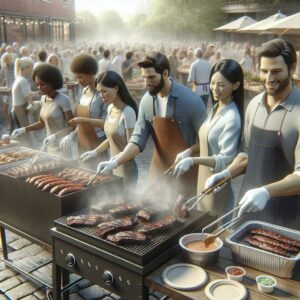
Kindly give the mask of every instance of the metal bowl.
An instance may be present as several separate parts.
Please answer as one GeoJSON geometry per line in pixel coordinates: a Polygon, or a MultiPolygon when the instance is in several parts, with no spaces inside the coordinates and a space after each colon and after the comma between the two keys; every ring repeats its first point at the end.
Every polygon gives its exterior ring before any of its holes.
{"type": "Polygon", "coordinates": [[[206,250],[200,251],[192,250],[186,247],[187,244],[191,242],[198,241],[202,241],[211,234],[201,233],[192,233],[190,234],[184,235],[179,241],[180,246],[183,250],[184,255],[188,261],[199,266],[207,266],[215,264],[218,260],[219,252],[223,245],[223,243],[221,239],[217,237],[214,243],[217,247],[215,249],[204,251],[206,250]]]}

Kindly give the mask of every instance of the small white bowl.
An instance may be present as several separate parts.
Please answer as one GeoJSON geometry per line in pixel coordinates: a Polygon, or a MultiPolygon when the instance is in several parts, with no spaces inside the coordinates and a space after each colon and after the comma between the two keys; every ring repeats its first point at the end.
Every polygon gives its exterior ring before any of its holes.
{"type": "Polygon", "coordinates": [[[273,292],[274,289],[277,284],[276,280],[272,277],[268,275],[261,275],[256,277],[256,281],[258,286],[259,291],[266,293],[270,293],[273,292]],[[265,284],[262,282],[260,281],[264,278],[271,283],[269,284],[265,284]]]}
{"type": "Polygon", "coordinates": [[[241,268],[243,267],[235,266],[229,266],[225,269],[227,276],[227,278],[231,280],[241,282],[243,279],[246,273],[245,269],[241,268]],[[237,273],[239,274],[234,274],[237,273]]]}

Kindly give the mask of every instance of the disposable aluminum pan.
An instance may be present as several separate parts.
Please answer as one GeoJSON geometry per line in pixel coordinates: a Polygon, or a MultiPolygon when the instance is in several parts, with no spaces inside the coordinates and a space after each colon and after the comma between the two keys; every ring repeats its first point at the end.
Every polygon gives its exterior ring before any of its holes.
{"type": "Polygon", "coordinates": [[[238,263],[250,266],[250,267],[276,275],[283,278],[292,278],[295,266],[299,264],[300,256],[300,252],[293,257],[285,257],[266,251],[256,248],[245,243],[242,240],[246,233],[253,228],[257,228],[272,231],[293,239],[300,241],[300,232],[298,231],[268,223],[253,220],[247,222],[241,226],[233,233],[226,238],[226,241],[230,247],[232,252],[233,258],[238,263]]]}

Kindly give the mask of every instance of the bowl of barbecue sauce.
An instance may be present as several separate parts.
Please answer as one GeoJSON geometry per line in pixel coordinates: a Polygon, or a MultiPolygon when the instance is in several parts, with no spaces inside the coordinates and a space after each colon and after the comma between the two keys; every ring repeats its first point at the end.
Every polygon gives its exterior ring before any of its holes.
{"type": "Polygon", "coordinates": [[[202,266],[206,266],[214,264],[217,262],[219,254],[219,250],[222,248],[223,244],[222,240],[217,237],[213,243],[207,244],[204,243],[204,239],[209,236],[209,234],[201,233],[193,233],[182,236],[179,242],[180,245],[183,250],[183,254],[188,261],[197,265],[202,266]]]}
{"type": "Polygon", "coordinates": [[[226,268],[225,271],[227,275],[227,278],[231,280],[237,281],[239,282],[243,280],[244,276],[246,273],[245,269],[242,268],[238,266],[230,266],[226,268]]]}

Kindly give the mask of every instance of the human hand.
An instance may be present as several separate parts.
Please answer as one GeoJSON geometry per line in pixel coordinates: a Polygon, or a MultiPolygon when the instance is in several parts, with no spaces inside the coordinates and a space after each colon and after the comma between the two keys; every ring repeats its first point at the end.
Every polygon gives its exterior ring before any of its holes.
{"type": "Polygon", "coordinates": [[[84,122],[84,118],[80,117],[76,117],[68,121],[68,124],[72,126],[75,126],[79,124],[84,122]]]}
{"type": "Polygon", "coordinates": [[[106,161],[99,163],[97,169],[97,173],[101,174],[102,175],[106,175],[112,172],[113,169],[117,168],[118,164],[115,160],[109,160],[111,161],[106,161]]]}
{"type": "Polygon", "coordinates": [[[63,137],[60,143],[60,148],[65,150],[69,148],[70,148],[72,140],[74,136],[74,132],[71,132],[71,133],[63,137]]]}
{"type": "Polygon", "coordinates": [[[266,188],[262,187],[258,188],[252,189],[246,192],[243,198],[240,200],[239,205],[241,205],[241,207],[238,214],[238,217],[241,217],[245,212],[247,213],[252,212],[256,212],[264,209],[267,203],[270,199],[270,197],[269,193],[266,188]]]}
{"type": "Polygon", "coordinates": [[[26,132],[26,128],[24,127],[16,129],[12,132],[12,133],[10,137],[13,139],[14,139],[23,134],[26,132]]]}
{"type": "Polygon", "coordinates": [[[80,158],[81,159],[85,162],[88,160],[92,159],[93,158],[97,157],[97,153],[96,148],[95,150],[89,151],[86,152],[81,155],[80,158]]]}
{"type": "Polygon", "coordinates": [[[179,161],[175,167],[174,171],[173,172],[173,176],[176,176],[177,179],[183,174],[189,170],[194,164],[193,158],[189,157],[187,158],[185,158],[179,161]]]}
{"type": "Polygon", "coordinates": [[[183,159],[186,158],[190,157],[192,155],[192,151],[191,149],[187,149],[177,154],[175,161],[176,164],[183,159]]]}
{"type": "MultiPolygon", "coordinates": [[[[229,170],[226,169],[221,172],[215,174],[211,176],[206,180],[205,185],[205,189],[210,188],[219,182],[223,179],[227,177],[231,177],[231,174],[229,170]]],[[[227,183],[224,184],[214,189],[214,193],[217,193],[225,187],[227,183]]]]}

